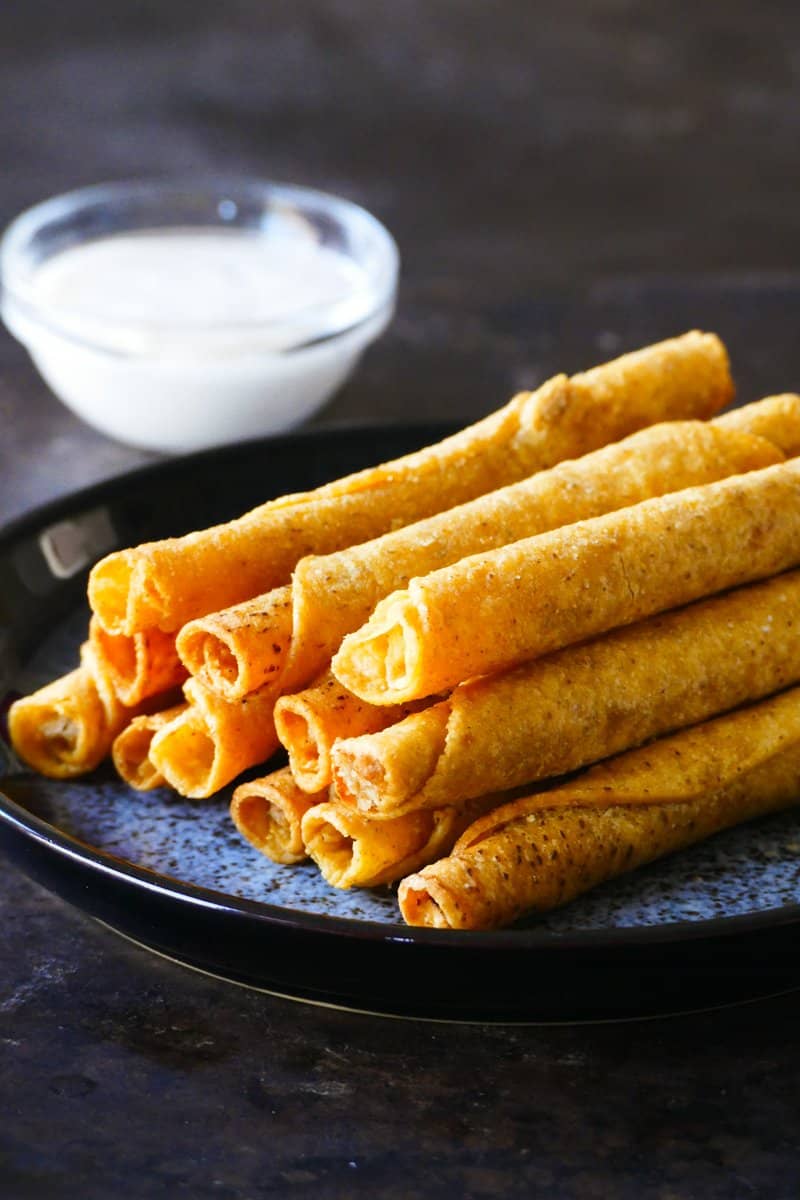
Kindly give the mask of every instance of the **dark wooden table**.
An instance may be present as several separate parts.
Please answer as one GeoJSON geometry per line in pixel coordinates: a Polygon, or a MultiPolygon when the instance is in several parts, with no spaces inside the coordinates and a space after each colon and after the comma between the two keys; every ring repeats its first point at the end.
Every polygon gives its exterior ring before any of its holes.
{"type": "MultiPolygon", "coordinates": [[[[204,171],[256,174],[321,186],[362,202],[390,225],[403,254],[403,282],[396,322],[319,422],[473,419],[555,370],[570,371],[694,324],[717,330],[729,341],[742,399],[800,386],[800,219],[797,214],[800,58],[800,9],[788,2],[702,5],[686,0],[564,0],[558,5],[470,0],[297,0],[258,5],[242,0],[124,0],[12,1],[0,11],[0,220],[53,193],[104,178],[204,171]]],[[[9,1200],[126,1197],[570,1197],[668,1200],[798,1196],[800,1189],[796,994],[711,1013],[625,1024],[552,1027],[456,1026],[394,1021],[304,1006],[210,980],[148,954],[83,918],[9,867],[0,878],[0,1195],[9,1200]]],[[[47,392],[18,345],[0,338],[0,517],[2,521],[86,482],[114,475],[153,456],[112,443],[80,424],[47,392]]]]}

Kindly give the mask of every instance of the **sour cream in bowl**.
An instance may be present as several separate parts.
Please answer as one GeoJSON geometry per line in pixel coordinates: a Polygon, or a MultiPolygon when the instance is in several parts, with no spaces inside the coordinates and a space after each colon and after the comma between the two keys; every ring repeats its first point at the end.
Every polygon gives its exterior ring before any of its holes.
{"type": "Polygon", "coordinates": [[[49,387],[79,416],[108,435],[137,446],[178,453],[295,427],[321,406],[350,374],[367,345],[385,329],[394,309],[399,259],[393,238],[375,218],[352,202],[309,189],[248,180],[237,184],[168,182],[113,183],[57,197],[31,208],[11,223],[0,245],[2,315],[8,328],[26,347],[49,387]]]}

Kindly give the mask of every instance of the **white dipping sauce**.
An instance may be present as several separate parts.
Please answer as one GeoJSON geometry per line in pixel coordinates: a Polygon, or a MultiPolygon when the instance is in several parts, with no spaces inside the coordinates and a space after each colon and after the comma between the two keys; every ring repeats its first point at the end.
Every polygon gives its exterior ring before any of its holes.
{"type": "Polygon", "coordinates": [[[391,314],[393,294],[376,311],[366,272],[356,262],[319,243],[305,224],[291,220],[262,232],[243,229],[181,228],[124,233],[83,243],[59,252],[34,269],[25,305],[6,297],[3,314],[9,327],[24,342],[50,387],[79,415],[108,434],[138,446],[183,451],[291,427],[306,418],[343,382],[366,345],[383,329],[391,314]]]}
{"type": "Polygon", "coordinates": [[[286,326],[278,340],[285,346],[301,344],[308,331],[308,308],[340,302],[367,284],[363,270],[342,254],[304,238],[276,240],[250,231],[181,228],[121,234],[71,247],[43,263],[33,276],[37,302],[45,310],[50,306],[68,311],[70,326],[120,348],[147,353],[151,342],[163,353],[171,334],[183,345],[188,334],[201,354],[208,351],[207,328],[242,326],[238,337],[255,338],[259,344],[274,343],[268,332],[253,327],[279,321],[286,326]],[[109,324],[119,327],[110,333],[109,324]]]}

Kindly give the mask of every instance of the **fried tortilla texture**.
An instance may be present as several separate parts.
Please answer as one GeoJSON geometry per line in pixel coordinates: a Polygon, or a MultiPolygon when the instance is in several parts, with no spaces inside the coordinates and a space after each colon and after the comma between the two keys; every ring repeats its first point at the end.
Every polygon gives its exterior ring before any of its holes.
{"type": "Polygon", "coordinates": [[[531,393],[520,393],[502,409],[446,440],[387,464],[362,471],[312,491],[273,500],[224,525],[111,553],[92,568],[88,588],[91,607],[107,632],[130,635],[150,627],[173,633],[189,621],[285,585],[298,561],[308,553],[328,553],[420,519],[623,437],[641,427],[674,418],[708,418],[728,404],[734,392],[725,348],[716,336],[695,331],[627,355],[571,378],[559,375],[531,393]]]}
{"type": "Polygon", "coordinates": [[[299,787],[288,767],[283,767],[267,775],[239,785],[234,791],[230,807],[230,815],[236,827],[245,839],[260,852],[275,862],[286,865],[298,864],[308,856],[302,832],[302,822],[306,812],[326,799],[327,792],[309,793],[299,787]]]}
{"type": "Polygon", "coordinates": [[[339,798],[366,813],[394,815],[415,809],[457,805],[485,792],[508,788],[562,774],[800,682],[800,571],[795,570],[646,620],[556,652],[515,669],[461,684],[446,699],[381,731],[337,741],[332,751],[333,776],[339,798]]]}
{"type": "Polygon", "coordinates": [[[234,701],[271,684],[277,696],[283,681],[283,674],[292,636],[292,589],[285,586],[237,605],[188,622],[178,634],[176,646],[184,666],[207,686],[229,700],[234,701]]]}
{"type": "Polygon", "coordinates": [[[245,769],[267,760],[279,748],[273,720],[274,694],[269,686],[235,702],[230,702],[204,686],[199,680],[190,677],[184,686],[187,705],[175,718],[154,734],[149,749],[149,757],[154,767],[174,790],[187,798],[202,799],[211,796],[245,769]]]}
{"type": "MultiPolygon", "coordinates": [[[[364,623],[379,600],[416,577],[465,558],[582,519],[625,507],[643,499],[767,466],[784,460],[781,450],[765,437],[751,435],[746,429],[724,430],[700,421],[675,421],[652,426],[615,443],[427,519],[333,554],[306,557],[298,563],[289,586],[188,623],[178,635],[178,649],[186,668],[229,699],[238,698],[272,678],[284,690],[300,689],[329,662],[345,635],[364,623]]],[[[759,425],[780,432],[793,415],[800,430],[800,399],[793,414],[780,409],[771,422],[762,416],[759,425]]],[[[760,409],[762,402],[747,408],[760,409]]]]}
{"type": "Polygon", "coordinates": [[[453,929],[490,929],[510,924],[524,914],[545,912],[612,878],[658,858],[691,845],[729,827],[799,803],[800,797],[800,689],[795,688],[774,698],[676,734],[595,766],[575,782],[505,804],[467,828],[451,854],[402,880],[398,893],[401,914],[408,924],[453,929]]]}
{"type": "Polygon", "coordinates": [[[722,430],[745,432],[767,439],[779,448],[788,459],[800,455],[800,396],[794,393],[784,393],[767,397],[763,400],[733,409],[714,418],[713,424],[722,430]]]}
{"type": "Polygon", "coordinates": [[[14,702],[9,710],[9,729],[12,745],[19,757],[42,774],[57,779],[71,778],[94,769],[106,755],[111,745],[110,729],[116,729],[116,721],[110,721],[90,671],[80,666],[33,693],[14,702]]]}
{"type": "Polygon", "coordinates": [[[151,698],[133,707],[126,706],[119,699],[103,663],[97,656],[93,645],[88,640],[81,646],[79,667],[10,705],[8,718],[10,739],[15,752],[27,763],[42,774],[57,779],[72,778],[95,769],[109,753],[115,736],[145,707],[159,704],[157,698],[151,698]]]}
{"type": "Polygon", "coordinates": [[[337,803],[335,799],[316,805],[303,816],[302,835],[308,854],[313,858],[327,882],[343,890],[355,886],[372,887],[391,883],[448,853],[460,835],[479,814],[502,803],[500,796],[481,797],[466,807],[422,810],[387,820],[373,820],[337,803]]]}
{"type": "Polygon", "coordinates": [[[398,704],[441,692],[476,676],[501,671],[562,647],[726,589],[778,573],[800,563],[800,460],[794,460],[650,500],[469,558],[420,578],[382,600],[362,629],[346,637],[331,664],[335,675],[353,693],[374,704],[398,704]]]}
{"type": "Polygon", "coordinates": [[[298,693],[283,696],[276,702],[274,715],[277,735],[288,754],[290,766],[295,779],[305,791],[314,792],[327,788],[331,782],[331,749],[335,741],[377,731],[402,720],[421,706],[415,704],[392,707],[370,705],[349,693],[327,670],[310,687],[298,693]]]}
{"type": "Polygon", "coordinates": [[[292,579],[292,634],[287,649],[286,677],[301,684],[337,651],[344,636],[362,626],[380,600],[416,577],[456,563],[463,558],[630,505],[644,499],[782,462],[782,452],[766,438],[755,437],[743,430],[721,430],[712,425],[697,421],[663,423],[638,432],[620,441],[415,524],[330,555],[305,557],[298,565],[292,579]]]}
{"type": "Polygon", "coordinates": [[[114,739],[111,749],[112,760],[119,776],[130,786],[141,791],[149,791],[166,784],[166,780],[150,758],[150,750],[153,739],[158,732],[185,712],[187,707],[184,702],[153,713],[140,715],[131,720],[114,739]]]}
{"type": "Polygon", "coordinates": [[[155,629],[129,636],[108,634],[93,616],[89,626],[89,637],[98,663],[106,674],[119,700],[125,705],[131,707],[150,697],[180,686],[188,674],[180,661],[175,646],[175,636],[155,629]]]}

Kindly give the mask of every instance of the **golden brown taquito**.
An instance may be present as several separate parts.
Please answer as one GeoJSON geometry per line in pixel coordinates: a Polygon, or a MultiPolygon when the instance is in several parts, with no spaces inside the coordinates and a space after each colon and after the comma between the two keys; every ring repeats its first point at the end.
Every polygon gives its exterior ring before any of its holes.
{"type": "Polygon", "coordinates": [[[525,913],[542,912],[563,904],[604,881],[704,839],[721,830],[797,803],[800,798],[800,689],[795,688],[772,699],[681,732],[598,765],[572,783],[501,806],[466,830],[450,855],[401,881],[398,894],[401,913],[408,924],[455,929],[489,929],[509,924],[525,913]]]}
{"type": "Polygon", "coordinates": [[[334,656],[344,636],[362,626],[380,600],[412,579],[470,556],[586,518],[628,506],[643,499],[778,463],[784,456],[771,442],[742,432],[722,430],[704,422],[670,422],[644,429],[617,443],[572,460],[444,513],[331,555],[306,557],[298,565],[292,579],[292,629],[285,677],[292,682],[306,680],[320,661],[334,656]]]}
{"type": "Polygon", "coordinates": [[[268,684],[273,684],[277,695],[281,684],[292,636],[292,588],[285,586],[236,605],[188,622],[177,635],[177,649],[183,663],[192,675],[227,699],[234,701],[268,684]]]}
{"type": "Polygon", "coordinates": [[[190,620],[286,584],[296,563],[308,553],[326,553],[427,516],[623,437],[639,428],[671,418],[710,417],[728,403],[733,393],[726,351],[716,336],[692,331],[570,378],[559,375],[532,393],[522,393],[497,412],[444,441],[390,463],[358,473],[309,492],[284,497],[261,506],[227,524],[109,554],[93,568],[89,582],[89,603],[108,632],[131,634],[150,627],[174,632],[190,620]]]}
{"type": "Polygon", "coordinates": [[[130,708],[145,699],[179,686],[185,680],[187,673],[177,654],[174,635],[163,633],[158,629],[149,630],[129,636],[108,634],[93,616],[89,626],[89,636],[97,661],[105,672],[119,700],[130,708]]]}
{"type": "Polygon", "coordinates": [[[124,710],[122,704],[110,711],[103,703],[91,671],[83,662],[79,667],[11,704],[8,720],[12,745],[18,756],[39,772],[52,778],[70,778],[94,769],[108,753],[113,737],[124,722],[124,710]]]}
{"type": "Polygon", "coordinates": [[[308,688],[298,693],[283,696],[276,702],[274,715],[277,736],[288,753],[292,773],[299,786],[308,792],[320,792],[331,783],[331,747],[336,740],[378,731],[418,710],[419,704],[393,707],[368,705],[346,690],[328,670],[308,688]]]}
{"type": "Polygon", "coordinates": [[[247,768],[267,760],[278,747],[273,718],[274,694],[269,685],[240,701],[228,702],[192,677],[183,685],[188,707],[154,735],[150,745],[149,756],[154,767],[180,795],[198,799],[209,797],[247,768]]]}
{"type": "Polygon", "coordinates": [[[562,774],[800,682],[800,571],[795,571],[618,629],[594,640],[566,648],[512,670],[461,684],[444,700],[382,731],[336,742],[332,752],[333,774],[340,803],[349,803],[364,812],[389,816],[418,809],[462,804],[475,796],[562,774]]]}
{"type": "MultiPolygon", "coordinates": [[[[724,430],[703,421],[663,423],[638,432],[625,439],[430,518],[330,555],[305,557],[296,567],[291,586],[186,624],[178,637],[178,651],[189,670],[232,700],[268,679],[279,677],[283,690],[297,690],[328,662],[344,636],[364,623],[379,600],[411,579],[471,555],[657,495],[777,463],[784,457],[774,443],[741,430],[724,430]]],[[[781,411],[773,422],[780,433],[792,414],[800,430],[800,398],[794,414],[781,411]]]]}
{"type": "Polygon", "coordinates": [[[231,816],[239,832],[259,851],[277,863],[289,865],[303,861],[307,856],[301,828],[304,815],[314,806],[325,800],[326,793],[308,794],[299,787],[287,766],[265,776],[239,785],[234,791],[230,807],[231,816]]]}
{"type": "Polygon", "coordinates": [[[504,797],[484,797],[462,810],[450,808],[409,813],[395,819],[376,821],[332,801],[323,802],[309,809],[302,821],[302,837],[308,854],[314,859],[328,883],[338,888],[347,889],[354,886],[369,887],[390,883],[448,853],[460,835],[478,814],[498,805],[504,797]]]}
{"type": "Polygon", "coordinates": [[[368,623],[345,638],[331,665],[337,678],[355,694],[372,703],[397,704],[441,692],[475,676],[495,672],[706,595],[780,572],[800,563],[800,460],[794,460],[648,501],[473,557],[419,578],[379,603],[368,623]]]}
{"type": "Polygon", "coordinates": [[[142,710],[142,705],[131,707],[123,705],[117,696],[102,663],[98,661],[93,645],[88,641],[81,646],[79,667],[13,703],[9,711],[9,732],[15,752],[38,772],[53,778],[71,778],[93,770],[109,754],[113,740],[125,725],[142,710]]]}
{"type": "Polygon", "coordinates": [[[800,455],[800,396],[793,393],[785,393],[768,397],[760,401],[733,409],[714,418],[714,425],[724,430],[745,432],[766,438],[778,447],[788,459],[800,455]]]}
{"type": "Polygon", "coordinates": [[[147,791],[164,785],[166,780],[150,759],[150,750],[153,738],[164,727],[183,713],[187,707],[185,702],[153,713],[140,715],[132,719],[114,739],[111,749],[113,763],[120,777],[136,790],[147,791]]]}

